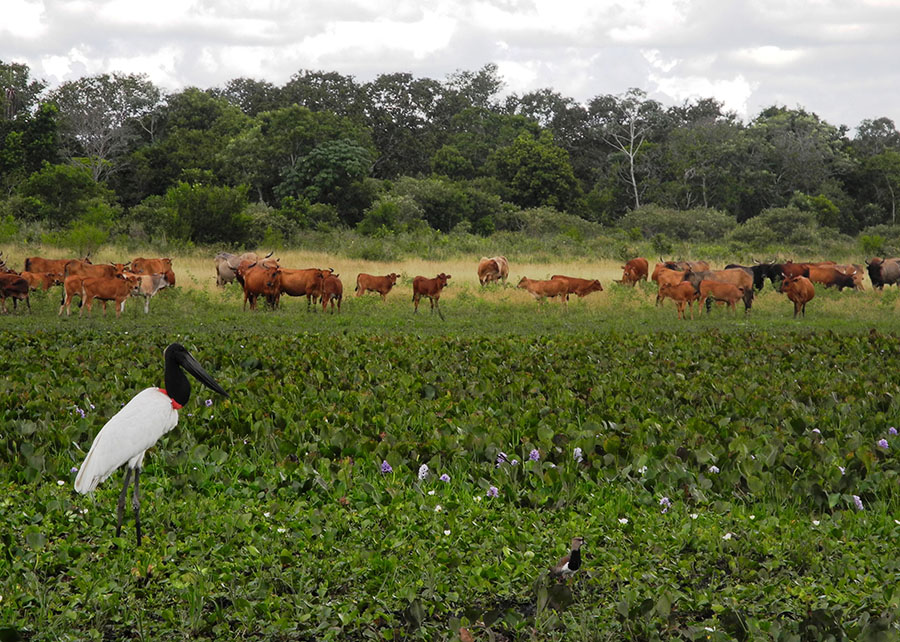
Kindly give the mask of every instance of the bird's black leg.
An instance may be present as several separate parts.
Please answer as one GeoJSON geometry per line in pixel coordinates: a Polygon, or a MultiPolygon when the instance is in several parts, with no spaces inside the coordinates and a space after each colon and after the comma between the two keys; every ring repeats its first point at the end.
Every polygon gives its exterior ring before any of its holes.
{"type": "Polygon", "coordinates": [[[124,480],[124,484],[118,501],[117,512],[118,519],[117,524],[116,537],[120,536],[124,512],[125,502],[132,471],[130,467],[126,467],[126,471],[124,480]]]}
{"type": "Polygon", "coordinates": [[[140,468],[135,468],[134,489],[132,505],[134,509],[136,527],[137,543],[139,546],[141,542],[141,530],[139,512],[140,503],[139,494],[139,480],[140,468]]]}

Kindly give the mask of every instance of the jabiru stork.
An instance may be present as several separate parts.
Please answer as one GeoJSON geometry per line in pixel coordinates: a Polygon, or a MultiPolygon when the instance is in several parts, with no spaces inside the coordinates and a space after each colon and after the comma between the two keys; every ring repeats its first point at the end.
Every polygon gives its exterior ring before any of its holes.
{"type": "Polygon", "coordinates": [[[190,395],[190,383],[184,372],[185,370],[207,387],[227,397],[227,393],[201,366],[181,344],[173,343],[165,349],[165,388],[152,387],[142,390],[105,424],[95,438],[87,455],[79,470],[74,484],[76,491],[83,494],[91,492],[121,466],[127,463],[123,488],[118,500],[116,537],[120,536],[127,492],[131,476],[134,471],[134,487],[133,502],[138,546],[141,541],[139,482],[140,472],[146,450],[177,425],[178,410],[187,403],[190,395]]]}

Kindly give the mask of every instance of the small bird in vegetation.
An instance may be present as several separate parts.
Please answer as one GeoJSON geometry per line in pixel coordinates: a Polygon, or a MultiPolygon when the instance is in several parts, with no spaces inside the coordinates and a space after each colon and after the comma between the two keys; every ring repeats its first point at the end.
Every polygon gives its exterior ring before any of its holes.
{"type": "Polygon", "coordinates": [[[116,536],[120,536],[127,492],[132,473],[134,474],[134,488],[133,503],[137,541],[141,542],[141,528],[139,514],[139,479],[145,453],[157,440],[176,426],[178,419],[178,410],[187,403],[190,393],[190,384],[183,371],[190,373],[207,387],[227,397],[225,390],[211,377],[182,345],[173,342],[164,352],[166,389],[151,387],[140,392],[109,420],[96,436],[75,480],[75,489],[82,494],[92,491],[122,465],[127,463],[124,482],[117,508],[118,518],[116,536]]]}
{"type": "Polygon", "coordinates": [[[571,549],[569,553],[561,559],[555,566],[550,569],[550,578],[567,578],[572,576],[581,566],[581,548],[585,541],[583,537],[578,536],[571,539],[571,549]]]}

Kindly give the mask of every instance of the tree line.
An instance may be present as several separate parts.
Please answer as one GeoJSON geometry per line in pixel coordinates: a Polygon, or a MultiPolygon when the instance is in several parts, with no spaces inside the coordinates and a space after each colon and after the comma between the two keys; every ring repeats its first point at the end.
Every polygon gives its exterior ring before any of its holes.
{"type": "Polygon", "coordinates": [[[496,65],[456,72],[439,81],[403,73],[384,74],[365,84],[339,73],[301,70],[282,86],[248,78],[233,79],[220,88],[187,88],[168,95],[142,75],[112,73],[80,78],[51,89],[23,64],[0,63],[0,236],[35,229],[46,239],[65,234],[97,239],[115,226],[132,236],[202,243],[247,244],[263,233],[286,238],[298,230],[328,226],[353,227],[365,234],[430,228],[443,231],[461,229],[484,235],[520,225],[520,212],[543,207],[607,226],[622,225],[650,206],[669,212],[709,210],[735,225],[766,218],[759,216],[786,206],[803,212],[818,225],[852,236],[872,226],[895,224],[900,178],[900,134],[891,120],[884,117],[859,122],[852,137],[847,126],[829,124],[807,109],[770,106],[746,123],[711,97],[667,107],[638,89],[578,102],[551,89],[506,95],[496,65]]]}

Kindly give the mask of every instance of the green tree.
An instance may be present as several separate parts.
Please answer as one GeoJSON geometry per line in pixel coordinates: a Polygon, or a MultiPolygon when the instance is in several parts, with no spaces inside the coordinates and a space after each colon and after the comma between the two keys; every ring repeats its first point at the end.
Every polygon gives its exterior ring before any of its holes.
{"type": "Polygon", "coordinates": [[[551,132],[543,131],[538,139],[522,134],[510,145],[494,152],[489,161],[495,175],[508,187],[511,200],[521,207],[526,208],[549,206],[561,210],[565,210],[573,206],[579,195],[579,187],[572,169],[567,152],[554,144],[551,132]]]}
{"type": "Polygon", "coordinates": [[[115,195],[110,189],[94,180],[90,168],[84,165],[53,165],[46,163],[40,170],[32,174],[20,184],[17,191],[27,204],[23,214],[29,219],[43,221],[56,228],[66,227],[75,220],[84,216],[91,207],[96,207],[97,199],[111,206],[115,201],[115,195]]]}
{"type": "Polygon", "coordinates": [[[251,217],[246,212],[248,187],[244,186],[233,187],[209,185],[200,183],[179,182],[168,190],[162,200],[156,202],[159,206],[160,215],[165,219],[171,236],[196,243],[221,243],[236,244],[246,239],[250,231],[251,217]]]}
{"type": "Polygon", "coordinates": [[[44,81],[31,79],[30,74],[30,69],[27,65],[19,63],[6,63],[0,60],[0,120],[12,120],[23,115],[30,114],[47,85],[44,81]]]}

